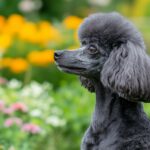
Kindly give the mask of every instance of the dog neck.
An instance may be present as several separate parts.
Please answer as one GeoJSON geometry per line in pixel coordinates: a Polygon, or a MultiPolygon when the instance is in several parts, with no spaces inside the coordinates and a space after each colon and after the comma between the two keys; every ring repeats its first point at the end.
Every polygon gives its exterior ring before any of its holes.
{"type": "Polygon", "coordinates": [[[105,88],[104,87],[101,82],[95,82],[95,86],[96,98],[95,108],[92,119],[92,128],[94,133],[100,132],[101,133],[107,130],[108,129],[115,130],[115,127],[117,131],[119,127],[119,126],[125,117],[126,118],[130,120],[136,121],[139,116],[144,113],[143,110],[141,103],[137,103],[126,100],[120,97],[116,94],[105,88]]]}

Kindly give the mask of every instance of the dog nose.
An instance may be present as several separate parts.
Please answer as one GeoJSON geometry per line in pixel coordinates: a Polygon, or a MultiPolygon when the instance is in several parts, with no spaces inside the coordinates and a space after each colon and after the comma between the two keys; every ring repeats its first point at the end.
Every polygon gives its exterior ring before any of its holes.
{"type": "Polygon", "coordinates": [[[59,56],[60,57],[62,53],[61,51],[58,51],[54,53],[54,57],[55,61],[58,60],[59,56]]]}

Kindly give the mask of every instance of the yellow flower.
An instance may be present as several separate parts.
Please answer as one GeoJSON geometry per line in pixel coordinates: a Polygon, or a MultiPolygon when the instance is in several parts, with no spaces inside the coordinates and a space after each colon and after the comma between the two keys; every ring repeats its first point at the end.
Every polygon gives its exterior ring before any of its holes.
{"type": "Polygon", "coordinates": [[[0,68],[4,68],[9,67],[10,63],[11,65],[12,59],[13,58],[1,58],[0,61],[0,68]]]}
{"type": "Polygon", "coordinates": [[[14,25],[20,23],[18,24],[22,23],[20,24],[24,23],[25,19],[24,21],[24,17],[18,14],[12,14],[10,17],[9,15],[8,22],[9,23],[14,25]]]}
{"type": "Polygon", "coordinates": [[[54,51],[52,50],[46,50],[42,51],[34,51],[30,52],[28,56],[28,60],[31,64],[39,66],[45,66],[49,64],[49,63],[53,63],[54,61],[54,51]]]}
{"type": "Polygon", "coordinates": [[[46,53],[51,53],[50,54],[49,57],[49,62],[52,63],[54,62],[54,50],[50,50],[51,51],[49,52],[49,50],[48,50],[45,51],[45,55],[48,55],[46,53]]]}
{"type": "Polygon", "coordinates": [[[30,22],[26,22],[22,27],[19,33],[18,34],[19,38],[21,38],[23,40],[33,43],[37,43],[37,28],[36,24],[30,22]]]}
{"type": "Polygon", "coordinates": [[[2,32],[5,25],[6,20],[5,19],[3,16],[0,16],[0,32],[2,32]]]}
{"type": "Polygon", "coordinates": [[[69,16],[66,18],[65,19],[63,22],[63,23],[67,29],[77,29],[81,23],[82,21],[82,19],[78,17],[74,16],[69,16]]]}
{"type": "Polygon", "coordinates": [[[6,50],[4,49],[6,49],[11,45],[12,41],[12,37],[10,35],[4,34],[0,34],[0,51],[2,51],[2,52],[6,50]]]}
{"type": "Polygon", "coordinates": [[[20,73],[25,72],[28,68],[28,64],[26,60],[22,58],[14,58],[16,59],[12,59],[11,64],[9,64],[9,68],[12,72],[17,74],[20,73]]]}
{"type": "Polygon", "coordinates": [[[27,61],[22,58],[14,58],[16,59],[12,58],[6,57],[8,58],[4,58],[0,59],[0,65],[1,63],[0,68],[9,68],[12,72],[16,73],[20,73],[26,71],[28,67],[28,65],[27,61]]]}
{"type": "Polygon", "coordinates": [[[12,14],[14,15],[11,15],[8,19],[6,23],[6,25],[4,29],[4,33],[7,33],[12,35],[13,34],[17,34],[21,29],[22,31],[22,27],[25,22],[25,20],[22,16],[17,14],[12,14]]]}
{"type": "Polygon", "coordinates": [[[61,38],[61,35],[58,29],[51,25],[49,22],[43,21],[44,22],[40,22],[39,25],[38,33],[39,39],[39,43],[44,44],[42,45],[46,45],[50,42],[56,42],[54,41],[58,42],[61,38]]]}

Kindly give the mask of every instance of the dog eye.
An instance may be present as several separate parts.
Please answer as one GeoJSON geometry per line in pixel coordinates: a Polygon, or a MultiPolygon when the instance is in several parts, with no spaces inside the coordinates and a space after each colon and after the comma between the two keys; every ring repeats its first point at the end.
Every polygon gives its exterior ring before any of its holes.
{"type": "Polygon", "coordinates": [[[96,46],[93,46],[93,45],[88,48],[90,54],[97,54],[98,52],[98,48],[97,50],[96,46]]]}

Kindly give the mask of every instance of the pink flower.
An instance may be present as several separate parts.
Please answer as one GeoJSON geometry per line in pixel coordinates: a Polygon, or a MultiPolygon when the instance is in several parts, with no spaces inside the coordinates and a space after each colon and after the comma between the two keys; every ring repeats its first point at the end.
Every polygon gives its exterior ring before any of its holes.
{"type": "Polygon", "coordinates": [[[9,127],[13,125],[13,119],[9,118],[10,119],[6,119],[4,123],[4,125],[5,127],[9,127]]]}
{"type": "Polygon", "coordinates": [[[14,120],[15,124],[19,126],[23,125],[22,124],[22,120],[19,118],[15,117],[14,120]]]}
{"type": "Polygon", "coordinates": [[[4,101],[2,100],[0,100],[0,111],[4,109],[5,105],[4,101]]]}
{"type": "Polygon", "coordinates": [[[34,134],[41,132],[41,128],[37,125],[31,123],[27,123],[23,125],[22,128],[23,131],[34,134]]]}
{"type": "Polygon", "coordinates": [[[10,115],[15,111],[10,107],[6,108],[3,108],[2,111],[4,114],[10,115]]]}
{"type": "Polygon", "coordinates": [[[17,102],[13,104],[12,103],[11,107],[14,111],[18,111],[27,112],[28,110],[27,106],[23,103],[19,102],[17,102]]]}
{"type": "Polygon", "coordinates": [[[20,126],[22,125],[22,120],[21,119],[16,117],[11,117],[13,118],[9,118],[5,120],[4,125],[5,127],[9,127],[15,124],[15,125],[20,126]]]}
{"type": "Polygon", "coordinates": [[[1,77],[0,78],[0,85],[3,85],[7,83],[7,80],[5,78],[1,77]]]}

